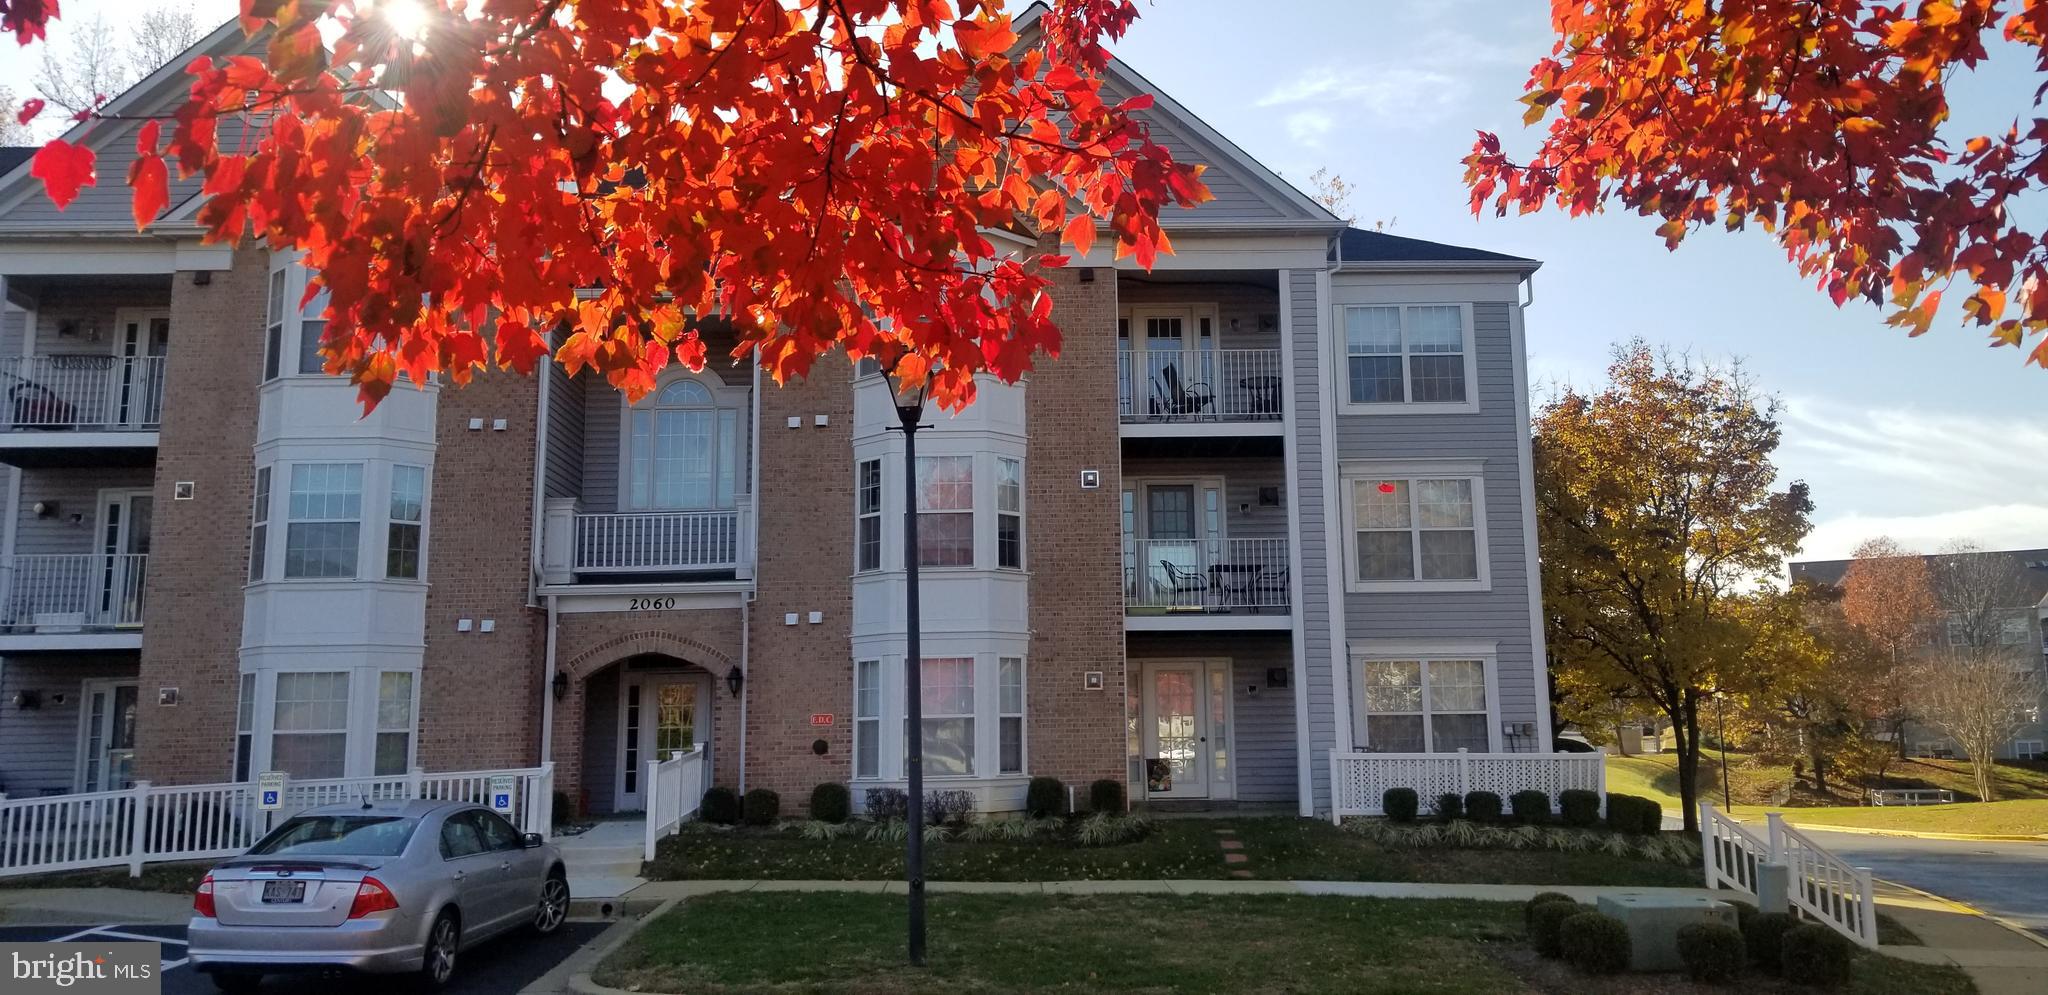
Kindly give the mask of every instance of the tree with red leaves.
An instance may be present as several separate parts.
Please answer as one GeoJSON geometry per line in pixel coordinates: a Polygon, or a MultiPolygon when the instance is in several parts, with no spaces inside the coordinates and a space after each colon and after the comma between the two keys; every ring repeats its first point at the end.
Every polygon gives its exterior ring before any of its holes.
{"type": "MultiPolygon", "coordinates": [[[[137,128],[137,158],[127,177],[139,229],[163,211],[170,174],[204,176],[200,222],[215,241],[252,236],[303,258],[331,300],[322,346],[329,372],[352,377],[372,405],[405,373],[417,383],[436,370],[459,384],[488,364],[530,372],[563,328],[553,356],[572,372],[591,366],[636,399],[668,363],[704,364],[696,316],[726,315],[741,335],[734,356],[757,359],[777,380],[803,375],[828,350],[872,358],[946,407],[970,403],[977,373],[1013,381],[1061,344],[1047,292],[1062,242],[1085,254],[1103,227],[1118,253],[1147,266],[1170,246],[1157,214],[1209,199],[1197,166],[1175,162],[1135,115],[1151,98],[1104,101],[1105,47],[1137,17],[1130,0],[1058,0],[1024,27],[1039,37],[1028,45],[1000,1],[936,0],[700,0],[686,4],[557,0],[243,0],[242,26],[265,54],[194,60],[184,103],[137,128]],[[1040,249],[1002,252],[989,233],[1021,234],[1040,249]]],[[[39,150],[31,169],[60,208],[99,179],[84,143],[57,139],[39,150]]],[[[55,0],[0,0],[0,22],[24,44],[41,37],[55,0]]]]}
{"type": "MultiPolygon", "coordinates": [[[[1525,90],[1525,124],[1549,123],[1540,145],[1527,160],[1510,157],[1495,134],[1481,132],[1466,162],[1472,210],[1533,212],[1551,203],[1577,216],[1613,203],[1663,221],[1657,231],[1672,249],[1690,232],[1713,223],[1734,230],[1755,223],[1776,236],[1791,261],[1838,304],[1857,297],[1891,308],[1888,322],[1916,336],[1927,331],[1946,293],[1962,296],[1963,321],[1988,330],[1994,344],[2028,348],[2027,361],[2048,367],[2048,233],[2015,212],[2020,195],[2048,185],[2048,115],[2017,121],[2003,134],[1958,135],[1949,123],[1948,81],[1982,61],[1993,32],[2025,50],[2048,73],[2048,0],[1927,0],[1889,5],[1858,0],[1552,0],[1553,55],[1535,64],[1525,90]]],[[[2038,113],[2046,85],[2032,96],[2038,113]]]]}

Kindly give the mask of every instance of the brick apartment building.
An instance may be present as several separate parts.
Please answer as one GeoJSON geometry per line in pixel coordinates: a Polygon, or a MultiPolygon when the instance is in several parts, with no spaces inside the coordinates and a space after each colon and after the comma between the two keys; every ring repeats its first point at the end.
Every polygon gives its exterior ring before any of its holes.
{"type": "MultiPolygon", "coordinates": [[[[289,255],[199,243],[196,182],[174,183],[170,209],[138,236],[120,183],[133,138],[109,122],[92,133],[104,181],[61,214],[42,196],[19,149],[0,160],[0,422],[0,789],[17,797],[155,783],[221,782],[276,768],[301,778],[556,764],[556,786],[596,813],[638,808],[645,759],[693,741],[706,743],[717,783],[778,789],[793,805],[820,781],[886,787],[903,778],[903,445],[882,379],[828,358],[807,381],[778,389],[743,364],[672,373],[638,405],[592,377],[484,375],[467,388],[400,389],[365,419],[349,385],[318,374],[319,301],[297,309],[306,276],[289,255]]],[[[1233,801],[1329,810],[1333,752],[1546,752],[1550,743],[1535,567],[1522,309],[1533,260],[1350,229],[1164,94],[1146,118],[1178,157],[1206,163],[1215,201],[1165,219],[1178,252],[1147,274],[1096,251],[1059,275],[1054,295],[1065,347],[1018,386],[987,382],[968,411],[933,414],[919,444],[926,783],[972,790],[990,811],[1019,808],[1029,776],[1127,779],[1134,798],[1233,801]]],[[[182,96],[178,72],[166,69],[116,99],[113,110],[155,111],[182,96]]],[[[197,46],[218,54],[244,44],[231,23],[197,46]]],[[[1126,66],[1114,66],[1115,90],[1157,92],[1126,66]]]]}

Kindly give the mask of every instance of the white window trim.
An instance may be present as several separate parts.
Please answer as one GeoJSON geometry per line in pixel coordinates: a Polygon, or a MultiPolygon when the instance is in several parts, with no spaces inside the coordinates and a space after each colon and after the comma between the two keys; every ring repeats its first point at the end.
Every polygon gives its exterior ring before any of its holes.
{"type": "Polygon", "coordinates": [[[403,732],[407,737],[407,755],[400,773],[408,772],[416,765],[419,745],[419,711],[422,676],[421,671],[404,669],[382,669],[377,672],[377,686],[374,693],[376,701],[372,708],[369,736],[369,769],[374,776],[396,776],[375,774],[378,740],[382,735],[403,732]],[[383,727],[381,712],[383,675],[395,673],[406,674],[409,678],[408,724],[404,729],[383,727]]]}
{"type": "Polygon", "coordinates": [[[1350,302],[1336,305],[1333,312],[1332,339],[1335,350],[1333,377],[1337,385],[1338,414],[1346,415],[1415,415],[1457,413],[1475,413],[1480,410],[1476,357],[1476,335],[1472,303],[1467,302],[1414,300],[1398,301],[1350,302]],[[1400,355],[1405,396],[1412,396],[1406,317],[1409,308],[1457,306],[1461,312],[1466,400],[1462,402],[1359,402],[1351,400],[1346,311],[1355,308],[1398,307],[1402,316],[1402,351],[1400,355]]]}
{"type": "Polygon", "coordinates": [[[749,431],[744,388],[730,387],[708,370],[700,374],[682,370],[660,378],[641,404],[648,405],[663,389],[677,380],[694,380],[709,392],[713,403],[707,410],[712,412],[714,444],[731,446],[734,460],[734,491],[733,508],[717,507],[718,452],[712,456],[713,506],[705,508],[669,508],[651,505],[645,508],[631,507],[633,483],[632,416],[635,411],[650,411],[654,408],[628,403],[623,392],[619,392],[618,430],[617,511],[621,513],[648,513],[734,510],[747,501],[747,444],[743,436],[749,431]],[[718,438],[721,413],[728,410],[735,412],[732,439],[718,438]]]}
{"type": "Polygon", "coordinates": [[[920,522],[925,515],[966,515],[969,521],[970,555],[967,563],[938,565],[919,563],[920,574],[932,571],[993,570],[996,558],[994,546],[994,454],[943,451],[917,454],[916,461],[966,460],[969,470],[969,506],[964,509],[945,509],[926,511],[917,506],[922,490],[904,495],[905,502],[909,504],[920,522]]]}
{"type": "Polygon", "coordinates": [[[996,740],[995,776],[1019,776],[1030,770],[1030,735],[1029,731],[1030,699],[1030,673],[1029,660],[1021,654],[998,653],[995,673],[998,681],[996,703],[996,740]],[[1013,713],[1003,711],[1001,700],[1002,661],[1012,659],[1017,660],[1020,679],[1020,711],[1013,713]],[[1003,720],[1015,716],[1019,721],[1019,769],[1014,771],[1002,771],[1001,726],[1003,720]]]}
{"type": "Polygon", "coordinates": [[[379,579],[390,582],[424,584],[428,576],[429,532],[430,511],[433,476],[431,467],[414,463],[394,462],[385,469],[384,510],[378,561],[384,567],[379,572],[379,579]],[[412,577],[394,577],[389,573],[390,527],[399,524],[415,525],[418,529],[416,556],[416,575],[412,577]],[[418,470],[421,474],[420,513],[418,520],[399,520],[391,516],[391,506],[396,484],[396,471],[402,468],[418,470]]]}
{"type": "Polygon", "coordinates": [[[1028,471],[1024,457],[998,453],[991,456],[989,463],[992,470],[990,507],[991,521],[992,568],[1004,571],[1025,571],[1029,565],[1027,526],[1028,471]],[[1017,519],[1017,564],[1007,566],[1001,564],[1001,522],[1004,515],[1017,519]],[[1012,511],[1006,511],[1001,507],[1002,471],[1004,462],[1014,462],[1017,468],[1017,507],[1012,511]]]}
{"type": "MultiPolygon", "coordinates": [[[[1502,751],[1502,726],[1498,685],[1499,657],[1497,642],[1477,640],[1424,640],[1358,639],[1349,641],[1347,654],[1351,691],[1351,714],[1357,749],[1369,749],[1371,729],[1365,706],[1365,683],[1360,672],[1365,663],[1371,661],[1421,661],[1424,665],[1423,709],[1426,717],[1429,713],[1427,666],[1432,661],[1481,661],[1486,698],[1487,753],[1502,751]]],[[[1429,724],[1425,717],[1424,746],[1429,744],[1429,724]]]]}
{"type": "MultiPolygon", "coordinates": [[[[1031,776],[1031,654],[1010,646],[972,647],[940,638],[923,656],[931,660],[965,658],[973,660],[974,773],[967,775],[937,774],[927,769],[923,777],[929,787],[1027,779],[1031,776]],[[1002,717],[1000,694],[1000,660],[1008,656],[1024,661],[1023,771],[1000,773],[1001,762],[1000,721],[1002,717]]],[[[907,712],[905,697],[905,656],[901,652],[859,653],[849,658],[848,708],[858,723],[857,675],[852,668],[860,661],[878,661],[879,699],[876,776],[858,776],[859,756],[851,757],[847,775],[850,784],[857,788],[901,785],[907,775],[905,768],[907,712]]]]}
{"type": "Polygon", "coordinates": [[[259,677],[259,685],[267,688],[262,704],[266,712],[259,721],[265,761],[263,770],[275,769],[275,745],[278,736],[332,736],[338,731],[342,735],[341,777],[367,775],[374,767],[374,757],[376,680],[364,681],[361,675],[374,672],[350,666],[309,666],[267,672],[259,677]],[[277,685],[280,678],[289,675],[338,674],[346,678],[344,721],[338,730],[332,728],[279,731],[276,726],[277,685]],[[367,735],[358,727],[363,713],[361,699],[365,683],[369,683],[370,711],[367,735]]]}
{"type": "Polygon", "coordinates": [[[1358,461],[1339,464],[1339,504],[1342,518],[1345,591],[1349,593],[1454,592],[1482,592],[1491,590],[1490,554],[1484,460],[1425,460],[1421,461],[1358,461]],[[1477,579],[1440,580],[1364,580],[1358,575],[1357,522],[1351,488],[1359,481],[1393,479],[1412,481],[1418,479],[1470,479],[1472,486],[1477,579]]]}
{"type": "Polygon", "coordinates": [[[887,568],[888,530],[886,526],[888,493],[886,464],[880,455],[855,459],[854,512],[853,542],[855,555],[854,574],[859,575],[878,573],[887,568]],[[874,519],[877,542],[875,564],[871,567],[864,567],[861,562],[861,523],[868,518],[874,519]],[[866,466],[872,462],[876,472],[876,504],[873,513],[864,513],[861,507],[863,476],[866,466]]]}
{"type": "MultiPolygon", "coordinates": [[[[279,475],[274,468],[271,479],[272,501],[284,503],[282,518],[273,516],[273,523],[281,522],[284,527],[270,529],[281,545],[277,549],[276,568],[278,580],[288,582],[348,582],[364,580],[364,562],[379,562],[384,546],[382,539],[373,539],[373,522],[382,527],[388,517],[388,497],[389,473],[384,464],[362,459],[306,459],[276,462],[271,466],[284,468],[282,491],[278,488],[279,475]],[[291,531],[294,524],[324,524],[347,523],[350,519],[293,519],[290,513],[290,502],[293,491],[292,479],[297,468],[311,466],[355,466],[358,470],[357,514],[353,521],[357,526],[355,571],[350,574],[338,576],[289,576],[287,572],[291,531]],[[371,496],[381,491],[387,495],[386,514],[371,516],[371,496]]],[[[381,568],[376,571],[380,580],[383,572],[381,568]]],[[[271,561],[266,558],[266,570],[271,561]]]]}
{"type": "MultiPolygon", "coordinates": [[[[299,379],[334,379],[323,370],[304,374],[298,369],[304,325],[309,318],[299,306],[310,277],[299,253],[274,253],[271,258],[270,274],[284,273],[281,305],[282,319],[269,313],[269,281],[273,276],[266,276],[265,292],[266,301],[263,371],[267,372],[270,363],[268,333],[270,325],[282,324],[277,351],[278,374],[274,377],[264,377],[261,382],[266,384],[299,379]]],[[[326,319],[311,318],[324,323],[326,319]]]]}

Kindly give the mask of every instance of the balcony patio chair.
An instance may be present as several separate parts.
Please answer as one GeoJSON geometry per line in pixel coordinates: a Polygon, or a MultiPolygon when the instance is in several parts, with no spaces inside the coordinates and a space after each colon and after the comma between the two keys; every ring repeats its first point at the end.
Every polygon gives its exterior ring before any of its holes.
{"type": "Polygon", "coordinates": [[[69,426],[76,422],[74,407],[49,388],[24,378],[14,377],[15,382],[8,389],[9,408],[13,426],[35,428],[69,426]]]}
{"type": "Polygon", "coordinates": [[[1262,569],[1251,585],[1251,592],[1254,596],[1255,610],[1262,610],[1268,607],[1284,607],[1288,605],[1290,596],[1290,582],[1289,568],[1284,565],[1276,569],[1262,569]]]}
{"type": "Polygon", "coordinates": [[[1165,593],[1173,595],[1173,600],[1176,605],[1183,604],[1183,595],[1205,595],[1210,589],[1207,578],[1195,571],[1183,569],[1168,559],[1161,558],[1158,562],[1165,576],[1165,583],[1161,586],[1165,593]]]}
{"type": "Polygon", "coordinates": [[[1214,403],[1214,392],[1207,383],[1199,381],[1183,383],[1176,365],[1168,364],[1162,368],[1161,374],[1165,381],[1166,391],[1164,396],[1170,417],[1198,418],[1204,410],[1212,408],[1214,403]]]}

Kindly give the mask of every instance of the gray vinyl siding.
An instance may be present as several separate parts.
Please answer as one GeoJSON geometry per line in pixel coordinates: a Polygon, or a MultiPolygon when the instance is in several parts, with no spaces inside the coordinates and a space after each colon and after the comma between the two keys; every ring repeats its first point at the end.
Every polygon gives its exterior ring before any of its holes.
{"type": "Polygon", "coordinates": [[[586,704],[583,744],[583,784],[589,812],[599,814],[612,812],[615,801],[619,741],[618,704],[620,667],[608,667],[587,679],[584,697],[586,704]]]}
{"type": "MultiPolygon", "coordinates": [[[[1221,476],[1224,481],[1224,535],[1231,539],[1282,538],[1287,537],[1286,468],[1281,458],[1230,457],[1201,459],[1173,459],[1131,458],[1123,462],[1123,477],[1126,488],[1136,488],[1149,479],[1171,478],[1178,479],[1221,476]],[[1279,489],[1280,502],[1275,505],[1260,505],[1260,489],[1269,487],[1279,489]]],[[[1142,498],[1138,504],[1139,514],[1143,514],[1142,498]]]]}
{"type": "MultiPolygon", "coordinates": [[[[0,665],[0,747],[0,789],[11,798],[33,798],[48,793],[69,793],[75,785],[82,690],[85,680],[137,677],[139,663],[135,654],[123,656],[54,656],[8,657],[0,665]],[[40,694],[40,708],[18,709],[12,704],[17,693],[31,690],[40,694]]],[[[232,742],[223,742],[223,751],[232,749],[232,742]]]]}
{"type": "Polygon", "coordinates": [[[1301,532],[1298,541],[1302,602],[1297,609],[1302,624],[1308,737],[1311,750],[1310,784],[1316,810],[1329,809],[1329,750],[1335,746],[1335,699],[1330,632],[1331,594],[1328,583],[1328,552],[1340,537],[1326,520],[1323,468],[1326,457],[1320,433],[1326,409],[1322,402],[1325,375],[1318,330],[1321,316],[1317,292],[1318,270],[1289,270],[1287,302],[1291,324],[1293,395],[1289,402],[1295,414],[1295,433],[1290,450],[1295,481],[1294,495],[1301,532]]]}
{"type": "MultiPolygon", "coordinates": [[[[1270,181],[1254,175],[1243,175],[1245,170],[1224,153],[1198,138],[1195,132],[1168,115],[1162,107],[1136,112],[1133,117],[1147,126],[1153,139],[1168,150],[1176,163],[1206,164],[1207,168],[1201,177],[1214,199],[1191,209],[1167,208],[1160,217],[1163,224],[1217,221],[1273,221],[1306,216],[1305,212],[1283,209],[1274,203],[1280,196],[1278,192],[1263,197],[1258,190],[1270,181]]],[[[1130,96],[1119,87],[1104,86],[1104,100],[1114,103],[1130,96]]]]}
{"type": "MultiPolygon", "coordinates": [[[[82,355],[109,356],[115,354],[118,329],[116,324],[117,312],[125,308],[156,308],[168,310],[170,306],[169,277],[163,277],[163,286],[155,287],[118,283],[108,285],[84,284],[46,289],[37,295],[35,355],[82,355]]],[[[6,354],[20,355],[21,343],[17,337],[6,354]]]]}
{"type": "MultiPolygon", "coordinates": [[[[1122,308],[1167,304],[1214,304],[1218,310],[1217,347],[1223,349],[1278,349],[1280,344],[1277,295],[1275,291],[1248,283],[1223,282],[1213,283],[1153,283],[1142,277],[1126,277],[1118,281],[1118,304],[1122,308]]],[[[1134,333],[1142,336],[1142,329],[1134,333]]]]}
{"type": "MultiPolygon", "coordinates": [[[[1509,303],[1484,301],[1473,304],[1478,412],[1423,415],[1338,415],[1335,424],[1338,461],[1448,459],[1483,460],[1486,524],[1491,590],[1474,592],[1354,593],[1344,596],[1347,639],[1449,639],[1497,641],[1498,714],[1501,722],[1538,722],[1539,716],[1531,640],[1530,567],[1526,554],[1519,446],[1526,430],[1517,401],[1509,303]]],[[[1543,748],[1531,740],[1511,742],[1503,738],[1502,748],[1521,751],[1543,748]]],[[[1342,549],[1341,533],[1332,533],[1332,549],[1342,549]]]]}
{"type": "Polygon", "coordinates": [[[153,472],[147,468],[41,468],[22,470],[14,553],[23,554],[80,554],[98,551],[100,542],[98,514],[99,491],[104,488],[147,489],[153,485],[153,472]],[[56,511],[48,518],[38,518],[33,509],[37,502],[56,505],[56,511]]]}
{"type": "Polygon", "coordinates": [[[23,355],[27,316],[25,312],[0,304],[0,356],[10,357],[23,355]]]}
{"type": "Polygon", "coordinates": [[[549,498],[574,498],[579,496],[585,449],[586,393],[581,383],[567,375],[559,363],[549,363],[546,368],[549,381],[546,462],[544,478],[544,495],[549,498]]]}
{"type": "Polygon", "coordinates": [[[1275,668],[1291,671],[1292,655],[1288,632],[1209,633],[1165,633],[1143,632],[1128,634],[1127,651],[1134,674],[1145,659],[1231,659],[1232,711],[1236,727],[1233,735],[1236,800],[1247,803],[1290,804],[1297,800],[1297,745],[1293,688],[1267,686],[1268,670],[1275,668]]]}

